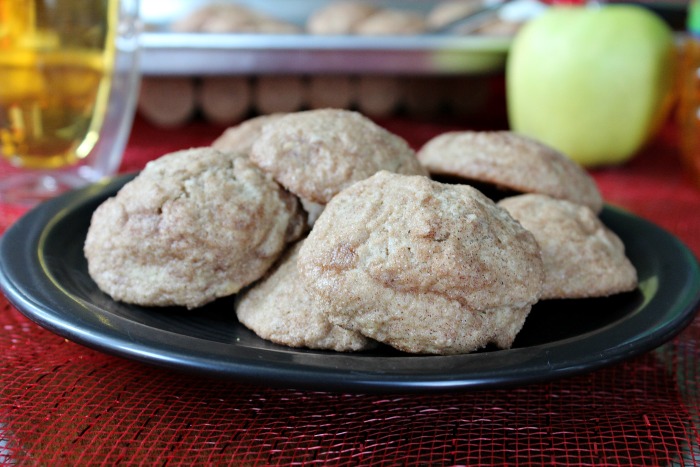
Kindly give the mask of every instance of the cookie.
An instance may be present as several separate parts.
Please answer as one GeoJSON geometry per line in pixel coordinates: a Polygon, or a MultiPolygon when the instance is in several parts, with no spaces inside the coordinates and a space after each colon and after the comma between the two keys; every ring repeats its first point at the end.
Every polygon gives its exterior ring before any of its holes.
{"type": "Polygon", "coordinates": [[[293,24],[273,18],[267,15],[245,6],[232,3],[207,5],[194,10],[171,24],[171,30],[177,32],[233,33],[291,34],[302,32],[300,28],[293,24]]]}
{"type": "Polygon", "coordinates": [[[482,0],[446,0],[436,4],[429,12],[426,19],[426,22],[430,30],[438,30],[446,27],[466,17],[471,14],[478,12],[484,5],[482,0]]]}
{"type": "Polygon", "coordinates": [[[257,283],[244,293],[238,301],[236,311],[239,321],[262,338],[282,345],[340,351],[357,351],[375,347],[376,343],[356,332],[346,330],[329,322],[320,306],[306,293],[297,273],[296,260],[303,241],[293,246],[263,280],[257,283]]]}
{"type": "MultiPolygon", "coordinates": [[[[287,113],[275,113],[255,117],[245,121],[236,126],[228,128],[212,143],[212,147],[224,151],[231,151],[249,154],[253,144],[260,136],[264,125],[281,117],[287,113]]],[[[307,224],[311,228],[325,206],[300,198],[301,205],[307,215],[307,224]]]]}
{"type": "Polygon", "coordinates": [[[250,11],[246,7],[235,5],[229,5],[209,4],[195,9],[176,19],[169,25],[169,29],[174,32],[190,33],[195,32],[202,32],[206,23],[209,19],[220,15],[229,16],[233,16],[240,18],[238,22],[243,23],[247,21],[250,15],[250,11]]]}
{"type": "Polygon", "coordinates": [[[300,236],[305,225],[298,201],[262,172],[244,156],[236,153],[223,153],[211,148],[197,148],[169,154],[149,163],[137,177],[122,188],[117,194],[100,205],[93,214],[84,247],[89,273],[102,291],[119,301],[146,306],[182,306],[194,309],[220,297],[231,295],[261,277],[281,254],[286,244],[300,236]]]}
{"type": "Polygon", "coordinates": [[[535,140],[508,131],[490,132],[461,131],[444,133],[428,141],[418,152],[417,156],[421,163],[428,168],[433,177],[455,177],[468,182],[473,181],[495,185],[503,189],[512,190],[519,193],[539,193],[589,206],[596,214],[602,210],[603,200],[594,180],[583,168],[561,153],[535,140]]]}
{"type": "Polygon", "coordinates": [[[404,35],[418,35],[426,32],[427,28],[427,24],[423,15],[413,11],[389,9],[381,9],[363,20],[356,26],[355,33],[359,35],[371,36],[404,35]]]}
{"type": "Polygon", "coordinates": [[[261,136],[253,145],[250,154],[251,160],[264,170],[272,175],[277,182],[304,200],[325,205],[340,190],[381,170],[405,174],[427,175],[427,170],[421,166],[407,142],[398,136],[391,133],[357,112],[338,109],[319,109],[288,114],[264,126],[261,136]]]}
{"type": "Polygon", "coordinates": [[[266,124],[280,118],[285,113],[274,113],[276,114],[261,115],[244,121],[237,125],[228,128],[217,138],[212,143],[213,148],[223,151],[231,151],[248,154],[253,144],[260,136],[262,132],[262,127],[266,124]]]}
{"type": "Polygon", "coordinates": [[[624,244],[614,232],[607,228],[590,208],[563,200],[557,200],[544,195],[528,194],[503,199],[498,204],[505,209],[528,230],[532,232],[541,249],[541,255],[545,270],[545,280],[542,299],[602,297],[633,290],[637,285],[637,272],[625,254],[624,244]]]}
{"type": "Polygon", "coordinates": [[[329,202],[300,250],[296,266],[308,292],[324,306],[331,322],[407,352],[429,354],[454,354],[470,352],[492,343],[501,348],[510,348],[534,303],[539,299],[544,274],[538,246],[532,234],[527,231],[506,212],[477,190],[469,186],[444,184],[419,176],[406,176],[382,171],[343,190],[329,202]]]}
{"type": "Polygon", "coordinates": [[[315,11],[310,15],[307,21],[306,28],[310,34],[325,35],[344,35],[353,34],[358,24],[378,10],[378,7],[365,2],[349,0],[350,1],[341,1],[331,2],[315,11]]]}
{"type": "Polygon", "coordinates": [[[282,35],[287,34],[300,34],[304,31],[300,27],[294,24],[274,18],[261,15],[257,18],[255,26],[255,32],[262,34],[278,34],[282,35]]]}

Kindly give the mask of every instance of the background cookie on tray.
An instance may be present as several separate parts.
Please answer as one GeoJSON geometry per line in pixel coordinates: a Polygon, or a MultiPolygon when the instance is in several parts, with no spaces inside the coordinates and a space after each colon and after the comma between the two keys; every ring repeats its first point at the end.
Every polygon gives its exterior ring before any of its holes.
{"type": "Polygon", "coordinates": [[[306,292],[298,276],[296,264],[299,250],[304,241],[300,241],[290,249],[264,279],[254,285],[243,294],[238,301],[236,311],[239,321],[262,338],[276,343],[293,347],[305,347],[313,349],[326,349],[338,351],[357,351],[375,347],[377,343],[356,332],[347,330],[330,323],[323,310],[306,292]]]}
{"type": "Polygon", "coordinates": [[[580,166],[560,152],[535,140],[507,131],[486,132],[462,131],[444,133],[435,137],[426,143],[418,152],[417,157],[435,178],[445,176],[461,179],[467,183],[474,181],[488,184],[520,193],[539,193],[589,206],[596,214],[602,210],[603,202],[602,197],[593,178],[580,166]]]}
{"type": "Polygon", "coordinates": [[[84,248],[90,274],[101,290],[119,301],[147,306],[174,306],[199,307],[217,298],[233,294],[262,276],[281,254],[286,244],[300,236],[305,225],[303,214],[295,197],[286,192],[241,154],[223,153],[211,148],[197,148],[169,154],[149,163],[137,177],[97,208],[92,217],[84,248]]]}
{"type": "Polygon", "coordinates": [[[498,204],[505,209],[528,230],[532,232],[541,249],[541,255],[545,270],[545,282],[541,299],[601,297],[634,290],[637,285],[637,274],[634,267],[626,256],[624,245],[617,235],[605,226],[595,213],[587,207],[563,200],[557,200],[544,195],[528,194],[503,199],[498,204]]]}
{"type": "Polygon", "coordinates": [[[175,32],[233,33],[293,34],[302,32],[301,28],[287,21],[275,18],[245,6],[232,3],[220,3],[205,5],[190,12],[170,25],[170,29],[175,32]]]}
{"type": "Polygon", "coordinates": [[[371,36],[380,36],[399,35],[401,36],[423,34],[427,31],[427,25],[424,15],[408,10],[391,9],[388,8],[377,11],[357,24],[355,31],[358,35],[371,36]]]}
{"type": "Polygon", "coordinates": [[[407,352],[433,354],[453,354],[471,352],[492,343],[501,348],[509,348],[521,328],[532,306],[539,298],[544,274],[537,244],[532,234],[528,232],[505,211],[471,186],[442,184],[421,176],[406,176],[383,171],[344,190],[330,201],[301,248],[296,266],[309,293],[323,304],[331,322],[407,352]]]}
{"type": "Polygon", "coordinates": [[[346,35],[355,33],[357,25],[380,9],[376,6],[372,5],[368,2],[352,0],[340,0],[338,1],[330,2],[312,13],[308,18],[306,24],[307,33],[321,35],[346,35]]]}

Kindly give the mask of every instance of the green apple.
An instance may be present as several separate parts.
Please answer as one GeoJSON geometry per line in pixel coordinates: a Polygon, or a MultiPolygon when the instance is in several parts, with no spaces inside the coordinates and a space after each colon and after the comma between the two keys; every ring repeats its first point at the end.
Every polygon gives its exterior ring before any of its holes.
{"type": "Polygon", "coordinates": [[[623,163],[634,155],[654,133],[668,112],[672,87],[675,57],[673,32],[661,19],[649,10],[633,5],[606,5],[602,6],[559,6],[551,8],[524,26],[514,39],[508,58],[506,71],[508,118],[512,130],[535,138],[561,151],[579,163],[588,167],[623,163]]]}

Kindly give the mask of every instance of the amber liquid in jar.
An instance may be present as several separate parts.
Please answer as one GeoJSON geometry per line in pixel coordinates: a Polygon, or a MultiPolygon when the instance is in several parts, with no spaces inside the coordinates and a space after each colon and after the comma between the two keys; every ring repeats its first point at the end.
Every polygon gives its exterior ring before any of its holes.
{"type": "Polygon", "coordinates": [[[113,55],[114,30],[117,19],[117,0],[73,0],[56,2],[49,0],[0,0],[0,155],[14,166],[32,169],[52,169],[68,166],[88,156],[95,144],[104,119],[109,95],[113,55]]]}

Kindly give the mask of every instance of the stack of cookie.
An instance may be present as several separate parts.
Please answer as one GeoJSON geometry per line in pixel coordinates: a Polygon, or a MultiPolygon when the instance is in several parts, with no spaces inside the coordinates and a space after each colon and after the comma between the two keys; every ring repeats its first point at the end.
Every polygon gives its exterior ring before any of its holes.
{"type": "Polygon", "coordinates": [[[536,142],[505,132],[485,133],[464,132],[439,135],[416,153],[405,141],[356,112],[334,108],[259,117],[229,129],[209,147],[168,154],[148,164],[141,174],[95,211],[84,247],[90,274],[101,289],[116,300],[146,306],[183,306],[193,309],[221,297],[237,294],[235,312],[240,322],[265,339],[287,346],[355,352],[383,343],[405,352],[424,354],[454,354],[471,352],[491,344],[509,349],[537,300],[603,296],[636,288],[636,272],[625,256],[623,243],[597,219],[603,202],[593,180],[578,166],[559,153],[536,142]],[[496,187],[487,198],[484,183],[496,187]]]}

